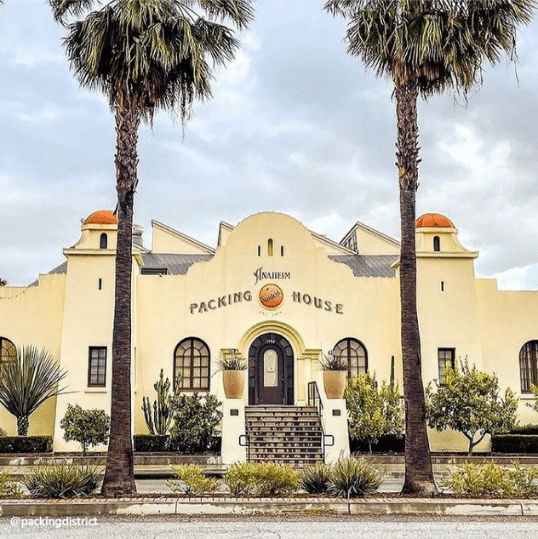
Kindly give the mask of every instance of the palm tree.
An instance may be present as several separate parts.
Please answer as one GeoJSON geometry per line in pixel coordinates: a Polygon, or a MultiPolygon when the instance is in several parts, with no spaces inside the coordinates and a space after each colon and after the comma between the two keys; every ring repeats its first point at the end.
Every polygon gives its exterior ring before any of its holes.
{"type": "Polygon", "coordinates": [[[194,99],[211,98],[210,81],[212,77],[210,62],[221,65],[233,59],[239,43],[229,28],[215,21],[229,21],[238,28],[243,28],[254,17],[250,0],[112,0],[96,11],[88,11],[101,2],[97,0],[48,0],[56,20],[66,25],[69,32],[64,43],[72,68],[82,87],[101,91],[107,96],[116,121],[116,175],[118,228],[116,262],[116,278],[113,344],[111,430],[106,469],[102,490],[103,494],[116,496],[135,492],[131,430],[131,395],[130,376],[131,354],[131,285],[133,204],[137,183],[137,145],[138,127],[142,120],[151,123],[156,110],[177,108],[184,123],[189,118],[194,99]],[[205,18],[193,11],[197,5],[204,12],[205,18]],[[67,18],[86,16],[67,25],[67,18]]]}
{"type": "Polygon", "coordinates": [[[422,382],[420,340],[416,301],[415,209],[418,182],[418,140],[417,99],[419,95],[424,98],[449,90],[466,95],[469,90],[481,84],[482,62],[487,61],[493,65],[499,62],[505,51],[513,61],[516,50],[516,34],[518,25],[530,23],[535,4],[533,0],[328,0],[324,8],[335,16],[342,16],[348,20],[346,38],[349,53],[359,57],[368,69],[372,69],[377,76],[392,77],[397,115],[397,161],[400,196],[401,246],[400,266],[401,334],[404,392],[406,411],[405,478],[403,492],[436,493],[425,419],[424,390],[422,382]]]}
{"type": "Polygon", "coordinates": [[[60,382],[65,378],[67,372],[61,369],[53,355],[45,349],[39,350],[34,346],[23,347],[20,354],[13,359],[2,362],[0,369],[0,402],[6,410],[17,418],[17,431],[19,436],[26,436],[29,429],[29,416],[42,404],[47,400],[63,392],[64,388],[59,387],[60,382]]]}

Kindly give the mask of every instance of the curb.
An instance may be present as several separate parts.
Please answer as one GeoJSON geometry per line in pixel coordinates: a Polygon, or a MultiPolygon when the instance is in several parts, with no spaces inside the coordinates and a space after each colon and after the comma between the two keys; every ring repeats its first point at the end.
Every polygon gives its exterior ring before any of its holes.
{"type": "Polygon", "coordinates": [[[148,515],[243,515],[308,514],[367,515],[479,516],[538,516],[538,500],[519,499],[503,500],[437,499],[372,498],[352,500],[336,500],[332,498],[263,498],[242,499],[193,498],[189,499],[157,498],[146,498],[43,500],[24,499],[20,500],[5,500],[0,503],[0,517],[31,517],[121,515],[143,516],[148,515]]]}

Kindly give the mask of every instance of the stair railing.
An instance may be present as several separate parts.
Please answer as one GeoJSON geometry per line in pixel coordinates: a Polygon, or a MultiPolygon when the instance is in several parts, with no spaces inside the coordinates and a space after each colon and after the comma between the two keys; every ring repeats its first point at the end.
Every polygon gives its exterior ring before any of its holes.
{"type": "Polygon", "coordinates": [[[316,380],[308,383],[308,406],[314,406],[317,408],[318,414],[320,421],[322,433],[322,446],[323,456],[324,462],[326,455],[325,448],[329,447],[334,445],[334,435],[325,435],[323,427],[323,404],[316,380]]]}
{"type": "Polygon", "coordinates": [[[250,460],[250,436],[247,434],[243,434],[239,436],[239,444],[241,447],[245,447],[247,448],[246,453],[247,462],[251,461],[250,460]]]}

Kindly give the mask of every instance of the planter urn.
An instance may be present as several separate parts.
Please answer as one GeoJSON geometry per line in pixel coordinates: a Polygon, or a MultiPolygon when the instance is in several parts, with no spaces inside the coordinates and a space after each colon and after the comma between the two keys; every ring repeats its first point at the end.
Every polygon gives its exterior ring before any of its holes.
{"type": "Polygon", "coordinates": [[[342,371],[333,370],[329,371],[324,371],[323,374],[324,386],[327,398],[330,399],[339,399],[343,398],[344,391],[346,385],[347,371],[342,371]]]}
{"type": "Polygon", "coordinates": [[[241,370],[223,370],[223,382],[225,394],[226,398],[231,399],[238,399],[242,397],[244,389],[245,383],[245,371],[241,370]]]}

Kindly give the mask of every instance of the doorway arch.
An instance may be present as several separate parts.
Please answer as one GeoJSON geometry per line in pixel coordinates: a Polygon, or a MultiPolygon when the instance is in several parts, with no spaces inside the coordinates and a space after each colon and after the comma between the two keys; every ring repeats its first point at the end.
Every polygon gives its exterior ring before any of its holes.
{"type": "Polygon", "coordinates": [[[268,332],[257,337],[249,347],[248,361],[249,377],[249,405],[294,405],[294,353],[290,342],[283,336],[273,332],[268,332]]]}

